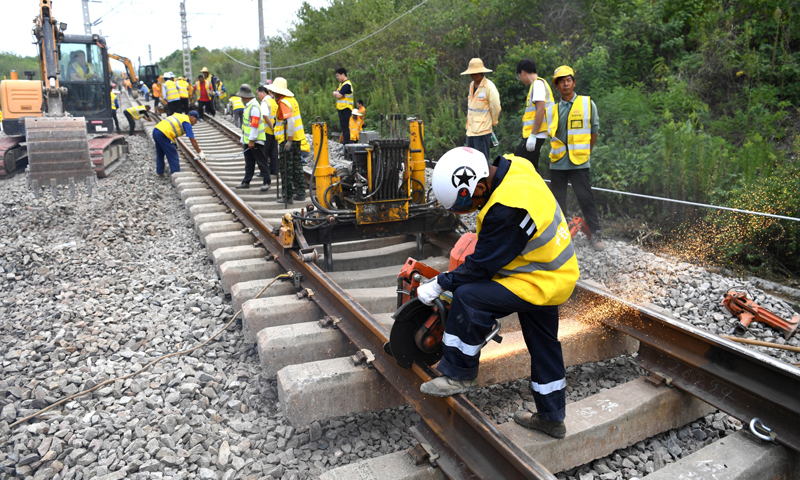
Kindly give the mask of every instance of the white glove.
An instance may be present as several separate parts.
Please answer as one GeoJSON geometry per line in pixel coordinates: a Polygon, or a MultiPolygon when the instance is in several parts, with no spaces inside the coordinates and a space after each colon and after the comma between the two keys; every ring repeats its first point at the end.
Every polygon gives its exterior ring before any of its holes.
{"type": "Polygon", "coordinates": [[[417,289],[417,297],[426,305],[432,305],[434,301],[445,291],[438,283],[438,277],[434,277],[433,279],[421,285],[417,289]]]}
{"type": "Polygon", "coordinates": [[[205,153],[201,151],[198,156],[199,156],[200,159],[205,162],[206,161],[206,157],[205,153]]]}
{"type": "Polygon", "coordinates": [[[532,133],[531,134],[528,138],[526,144],[526,149],[528,152],[532,152],[535,150],[537,141],[537,137],[532,133]]]}

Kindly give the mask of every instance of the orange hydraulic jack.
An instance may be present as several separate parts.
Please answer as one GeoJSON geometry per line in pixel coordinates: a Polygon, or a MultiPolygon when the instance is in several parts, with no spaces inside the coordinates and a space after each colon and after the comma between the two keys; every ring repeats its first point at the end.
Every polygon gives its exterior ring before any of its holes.
{"type": "Polygon", "coordinates": [[[571,238],[574,238],[579,231],[584,233],[588,239],[591,239],[592,235],[590,230],[584,221],[581,217],[574,217],[568,224],[569,229],[571,238]]]}
{"type": "Polygon", "coordinates": [[[747,298],[746,292],[738,292],[731,289],[722,301],[722,305],[730,312],[740,319],[735,325],[732,333],[740,334],[744,334],[747,330],[751,322],[755,321],[764,323],[782,332],[787,341],[797,329],[800,322],[800,315],[793,316],[791,320],[786,320],[778,316],[747,298]]]}

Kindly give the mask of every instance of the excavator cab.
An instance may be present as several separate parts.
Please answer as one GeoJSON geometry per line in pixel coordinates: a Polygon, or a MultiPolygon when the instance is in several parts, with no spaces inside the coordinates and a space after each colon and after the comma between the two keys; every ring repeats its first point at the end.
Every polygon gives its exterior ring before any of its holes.
{"type": "Polygon", "coordinates": [[[59,82],[62,87],[66,87],[67,93],[64,99],[64,109],[72,115],[85,117],[87,125],[87,133],[92,134],[113,132],[113,125],[110,95],[111,89],[108,56],[103,37],[86,35],[65,35],[60,47],[59,70],[59,82]]]}
{"type": "Polygon", "coordinates": [[[140,66],[138,70],[139,75],[139,79],[149,88],[151,88],[153,84],[157,82],[159,77],[161,76],[161,72],[158,65],[147,65],[145,66],[140,66]]]}

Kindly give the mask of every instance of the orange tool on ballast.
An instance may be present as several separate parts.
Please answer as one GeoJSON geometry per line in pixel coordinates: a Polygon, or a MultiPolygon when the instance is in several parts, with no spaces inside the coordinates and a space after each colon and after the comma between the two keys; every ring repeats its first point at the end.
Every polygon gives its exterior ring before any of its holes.
{"type": "Polygon", "coordinates": [[[800,324],[800,315],[793,316],[791,320],[786,320],[778,316],[747,298],[746,292],[738,292],[731,289],[721,303],[729,312],[738,317],[739,321],[735,325],[732,333],[743,334],[747,331],[750,324],[754,321],[764,323],[782,332],[787,341],[797,329],[800,324]]]}
{"type": "Polygon", "coordinates": [[[579,231],[584,233],[588,239],[591,239],[592,235],[590,230],[583,219],[580,217],[573,217],[573,219],[568,223],[568,227],[570,232],[571,238],[574,238],[579,231]]]}

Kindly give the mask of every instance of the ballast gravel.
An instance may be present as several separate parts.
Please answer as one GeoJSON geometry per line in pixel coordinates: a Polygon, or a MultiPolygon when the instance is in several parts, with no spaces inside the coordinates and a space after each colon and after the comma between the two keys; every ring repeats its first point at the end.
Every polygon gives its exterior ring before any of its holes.
{"type": "MultiPolygon", "coordinates": [[[[0,344],[0,478],[67,479],[227,479],[237,478],[298,480],[313,477],[333,467],[409,448],[414,443],[407,429],[420,419],[410,406],[294,427],[282,415],[275,382],[261,377],[256,351],[244,347],[238,322],[209,345],[187,356],[169,358],[139,376],[113,383],[85,396],[79,397],[13,429],[10,424],[68,396],[117,376],[130,374],[161,355],[198,345],[223,326],[234,314],[170,180],[154,176],[154,151],[148,139],[133,137],[128,160],[107,179],[99,180],[92,197],[34,199],[21,174],[0,182],[0,344]]],[[[594,280],[625,299],[656,304],[700,328],[727,334],[733,318],[718,305],[727,289],[743,288],[758,302],[782,316],[792,313],[787,303],[768,296],[748,282],[722,276],[609,239],[606,252],[593,252],[584,238],[576,240],[583,278],[594,280]]],[[[742,427],[736,420],[720,412],[559,475],[560,479],[626,479],[644,475],[742,427]]],[[[643,375],[631,357],[623,357],[568,369],[568,402],[572,402],[643,375]]],[[[521,380],[472,392],[470,399],[498,423],[507,422],[518,408],[531,408],[530,383],[521,380]]],[[[780,335],[755,323],[747,335],[781,343],[780,335]]],[[[785,361],[797,361],[796,355],[764,351],[785,361]]]]}

